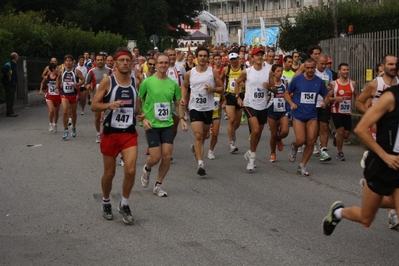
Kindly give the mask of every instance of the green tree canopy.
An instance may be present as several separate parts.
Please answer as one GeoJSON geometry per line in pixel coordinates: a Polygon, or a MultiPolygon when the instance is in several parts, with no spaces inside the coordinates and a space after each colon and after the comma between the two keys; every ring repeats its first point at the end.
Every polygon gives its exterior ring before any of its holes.
{"type": "Polygon", "coordinates": [[[337,17],[334,18],[332,10],[327,5],[320,8],[315,8],[311,6],[302,8],[298,14],[295,20],[287,16],[280,21],[279,47],[285,51],[291,51],[296,50],[304,54],[310,45],[318,44],[322,40],[337,37],[334,32],[334,21],[336,20],[339,33],[348,30],[349,25],[353,26],[355,35],[356,34],[394,29],[398,27],[399,17],[399,1],[395,0],[385,0],[381,3],[365,0],[366,1],[349,0],[339,2],[337,8],[337,17]]]}

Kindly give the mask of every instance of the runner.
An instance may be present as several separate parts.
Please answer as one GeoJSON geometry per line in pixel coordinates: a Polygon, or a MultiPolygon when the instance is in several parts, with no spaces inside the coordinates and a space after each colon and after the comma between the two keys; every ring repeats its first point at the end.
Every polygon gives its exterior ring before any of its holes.
{"type": "Polygon", "coordinates": [[[349,138],[350,133],[352,129],[352,108],[353,98],[357,99],[358,94],[357,85],[355,81],[349,79],[349,65],[346,63],[341,63],[338,67],[339,78],[332,83],[332,89],[330,92],[331,109],[332,117],[336,130],[336,134],[334,134],[334,146],[337,146],[338,153],[336,159],[340,161],[346,161],[343,153],[343,140],[349,138]]]}
{"type": "Polygon", "coordinates": [[[223,85],[217,71],[211,67],[207,66],[209,51],[206,47],[200,47],[196,48],[196,56],[199,64],[186,73],[182,88],[182,95],[181,104],[186,106],[187,89],[189,85],[191,89],[190,99],[188,103],[190,114],[191,125],[195,139],[195,144],[190,146],[192,151],[195,153],[195,157],[198,163],[198,169],[197,174],[204,177],[206,174],[205,167],[203,161],[204,147],[203,143],[206,135],[210,128],[214,106],[214,93],[223,93],[223,85]]]}
{"type": "Polygon", "coordinates": [[[61,103],[61,98],[56,83],[58,75],[58,69],[56,63],[50,63],[48,70],[51,71],[47,75],[42,81],[40,87],[39,94],[42,95],[43,93],[43,87],[46,86],[46,92],[45,96],[47,105],[49,110],[48,116],[49,120],[49,131],[56,133],[57,131],[57,125],[59,114],[59,110],[61,103]]]}
{"type": "Polygon", "coordinates": [[[341,201],[337,201],[332,204],[327,215],[323,220],[323,233],[330,236],[339,222],[344,218],[356,222],[363,224],[366,228],[370,226],[379,208],[395,208],[399,210],[399,132],[399,86],[396,85],[387,89],[373,106],[373,111],[365,114],[355,129],[355,132],[365,145],[371,150],[366,160],[366,167],[364,171],[365,178],[362,202],[362,206],[347,207],[346,209],[341,201]],[[368,130],[376,124],[377,124],[376,142],[368,130]],[[384,205],[383,197],[392,195],[393,199],[392,204],[384,205]]]}
{"type": "MultiPolygon", "coordinates": [[[[104,61],[104,56],[100,54],[98,54],[95,59],[96,67],[90,69],[87,75],[85,83],[86,83],[86,88],[90,91],[93,96],[92,95],[93,100],[97,91],[97,89],[103,78],[111,75],[113,71],[105,66],[104,61]]],[[[94,123],[96,131],[96,143],[100,143],[101,141],[101,112],[95,112],[94,115],[94,123]]]]}
{"type": "Polygon", "coordinates": [[[118,208],[126,224],[133,224],[134,220],[130,209],[128,200],[134,185],[135,177],[137,155],[138,151],[137,146],[137,142],[138,134],[135,128],[136,120],[141,121],[143,117],[138,114],[136,106],[137,96],[136,82],[134,77],[131,76],[132,56],[129,50],[123,47],[118,49],[114,57],[116,64],[117,71],[114,75],[103,79],[95,95],[91,107],[91,111],[99,113],[105,111],[104,127],[100,148],[103,155],[104,171],[101,183],[103,194],[103,201],[102,206],[103,218],[107,220],[113,220],[113,216],[110,199],[110,195],[112,187],[112,183],[115,173],[117,155],[121,152],[126,163],[124,167],[124,178],[122,188],[122,199],[118,208]]]}
{"type": "Polygon", "coordinates": [[[245,153],[244,157],[248,162],[246,167],[247,171],[253,171],[255,167],[256,150],[260,140],[263,129],[267,119],[267,97],[268,91],[271,91],[274,86],[274,72],[268,70],[268,67],[263,66],[263,56],[265,52],[259,48],[252,50],[251,54],[254,58],[253,65],[249,68],[243,70],[234,85],[235,89],[235,97],[239,106],[243,106],[251,129],[250,142],[250,149],[245,153]],[[245,79],[245,95],[243,101],[240,96],[240,85],[245,79]]]}
{"type": "Polygon", "coordinates": [[[79,91],[80,87],[84,84],[84,78],[82,74],[79,70],[73,68],[73,63],[74,59],[71,54],[64,57],[64,68],[61,74],[57,78],[57,87],[61,88],[60,95],[61,93],[61,99],[63,115],[63,123],[64,129],[63,136],[63,140],[67,140],[68,136],[68,123],[69,111],[70,111],[72,122],[71,136],[76,138],[77,132],[76,134],[77,108],[77,104],[79,95],[79,91]]]}
{"type": "MultiPolygon", "coordinates": [[[[236,81],[242,72],[245,66],[239,64],[238,55],[237,50],[231,50],[229,53],[229,59],[231,64],[223,68],[221,77],[222,81],[225,81],[225,90],[226,104],[225,111],[229,120],[227,130],[229,141],[230,149],[230,153],[235,153],[239,151],[235,144],[236,138],[235,132],[239,127],[241,123],[242,107],[237,104],[237,100],[235,90],[235,85],[236,81]]],[[[245,85],[243,81],[239,84],[239,96],[243,101],[245,90],[245,85]]]]}
{"type": "Polygon", "coordinates": [[[291,145],[291,151],[289,154],[289,160],[294,163],[296,159],[297,148],[306,143],[306,146],[302,156],[302,160],[297,170],[302,176],[310,176],[306,169],[306,164],[311,156],[314,144],[317,137],[317,115],[316,104],[317,95],[321,94],[325,101],[321,104],[322,108],[326,108],[328,101],[329,103],[328,91],[323,81],[314,74],[316,65],[316,62],[310,58],[305,61],[304,65],[305,73],[302,74],[293,79],[285,93],[285,100],[290,106],[293,119],[293,126],[295,134],[295,138],[291,145]],[[294,93],[293,98],[291,98],[290,93],[294,93]]]}
{"type": "Polygon", "coordinates": [[[147,159],[142,171],[141,180],[142,187],[148,187],[152,167],[153,167],[161,161],[158,171],[158,177],[153,190],[153,194],[162,197],[167,197],[167,192],[162,189],[161,186],[170,166],[171,158],[173,147],[174,134],[173,129],[174,122],[172,116],[172,102],[174,102],[180,118],[183,131],[187,131],[188,127],[184,119],[184,112],[180,105],[181,91],[177,83],[167,76],[169,65],[169,55],[161,53],[156,59],[157,69],[156,73],[142,82],[140,86],[138,108],[142,110],[145,115],[143,122],[143,127],[146,131],[146,138],[150,151],[150,155],[147,159]]]}
{"type": "Polygon", "coordinates": [[[286,90],[288,82],[282,78],[282,74],[283,66],[279,64],[274,64],[272,67],[272,71],[274,74],[274,82],[275,86],[272,90],[271,98],[270,101],[271,103],[268,109],[268,121],[271,133],[270,141],[271,153],[270,157],[269,162],[276,162],[276,145],[279,151],[283,151],[283,146],[282,139],[288,136],[289,130],[288,118],[287,113],[286,106],[286,102],[284,98],[284,94],[286,90]]]}
{"type": "MultiPolygon", "coordinates": [[[[80,92],[81,108],[81,115],[85,115],[84,110],[86,104],[87,94],[88,94],[87,91],[86,87],[83,84],[80,88],[80,92]]],[[[88,72],[87,68],[84,64],[84,56],[82,55],[78,57],[78,64],[76,67],[82,74],[85,79],[86,79],[87,73],[88,72]]]]}

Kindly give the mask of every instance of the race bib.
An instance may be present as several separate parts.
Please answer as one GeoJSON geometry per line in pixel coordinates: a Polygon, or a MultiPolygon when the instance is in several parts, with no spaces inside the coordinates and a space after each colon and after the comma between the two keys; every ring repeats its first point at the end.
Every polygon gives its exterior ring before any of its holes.
{"type": "Polygon", "coordinates": [[[276,112],[285,112],[286,110],[286,103],[285,99],[281,98],[274,98],[273,101],[273,111],[276,112]]]}
{"type": "Polygon", "coordinates": [[[215,110],[219,108],[220,98],[216,97],[214,97],[214,108],[215,110]]]}
{"type": "Polygon", "coordinates": [[[49,95],[58,95],[56,92],[56,85],[54,84],[48,84],[48,91],[49,95]]]}
{"type": "Polygon", "coordinates": [[[198,94],[196,94],[194,98],[195,100],[195,106],[198,108],[203,108],[208,106],[207,99],[206,95],[198,94]]]}
{"type": "Polygon", "coordinates": [[[63,89],[65,93],[70,93],[74,92],[74,88],[71,86],[75,83],[71,82],[64,82],[63,85],[63,89]]]}
{"type": "Polygon", "coordinates": [[[235,85],[236,79],[235,78],[231,78],[229,79],[230,85],[230,90],[233,91],[235,90],[235,85]]]}
{"type": "Polygon", "coordinates": [[[339,103],[339,113],[351,113],[351,101],[347,100],[343,100],[343,101],[339,103]]]}
{"type": "Polygon", "coordinates": [[[163,103],[155,103],[154,105],[155,119],[161,121],[168,121],[170,117],[170,104],[169,102],[165,102],[163,103]]]}
{"type": "Polygon", "coordinates": [[[315,104],[316,98],[316,93],[312,92],[302,92],[301,94],[300,103],[305,104],[315,104]]]}
{"type": "Polygon", "coordinates": [[[265,97],[266,95],[264,90],[259,88],[258,88],[254,90],[253,95],[255,102],[264,102],[266,98],[265,97]]]}
{"type": "Polygon", "coordinates": [[[133,124],[133,120],[134,116],[133,112],[133,108],[127,108],[121,107],[116,110],[115,109],[112,113],[111,127],[119,129],[125,129],[129,127],[129,126],[133,124]]]}
{"type": "Polygon", "coordinates": [[[393,147],[393,150],[395,153],[399,153],[399,125],[398,127],[398,131],[396,137],[395,143],[393,147]]]}

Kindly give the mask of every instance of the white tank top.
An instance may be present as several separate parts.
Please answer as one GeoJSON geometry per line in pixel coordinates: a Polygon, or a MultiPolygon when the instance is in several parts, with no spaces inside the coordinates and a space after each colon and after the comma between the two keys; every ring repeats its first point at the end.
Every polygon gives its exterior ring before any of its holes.
{"type": "Polygon", "coordinates": [[[267,67],[262,67],[262,70],[256,71],[253,66],[246,69],[247,75],[245,84],[246,88],[245,96],[244,101],[244,106],[252,108],[256,110],[263,110],[267,108],[267,94],[268,94],[267,90],[263,87],[263,83],[265,82],[269,83],[269,72],[267,67]]]}
{"type": "MultiPolygon", "coordinates": [[[[374,96],[373,95],[372,101],[372,105],[374,105],[378,100],[382,93],[383,92],[388,88],[391,86],[389,85],[388,85],[384,82],[383,77],[377,77],[377,89],[374,96]]],[[[396,84],[399,84],[399,79],[397,76],[396,79],[396,84]]]]}
{"type": "MultiPolygon", "coordinates": [[[[331,82],[330,77],[325,69],[323,72],[321,72],[316,69],[315,70],[315,75],[323,80],[323,81],[326,86],[327,87],[330,83],[331,82]]],[[[319,109],[324,101],[324,99],[319,93],[317,97],[317,102],[316,107],[319,109]]]]}
{"type": "Polygon", "coordinates": [[[206,111],[210,111],[214,109],[214,93],[208,93],[205,88],[205,85],[209,85],[210,87],[215,88],[215,83],[212,68],[208,66],[207,70],[205,72],[201,73],[198,72],[195,67],[191,69],[190,79],[190,83],[191,91],[189,105],[189,110],[206,111]]]}

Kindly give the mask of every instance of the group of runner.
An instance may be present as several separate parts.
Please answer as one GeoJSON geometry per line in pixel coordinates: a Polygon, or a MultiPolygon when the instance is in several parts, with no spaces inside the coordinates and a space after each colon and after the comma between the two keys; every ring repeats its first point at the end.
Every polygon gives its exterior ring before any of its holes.
{"type": "MultiPolygon", "coordinates": [[[[271,152],[269,162],[277,162],[276,150],[283,151],[283,139],[289,134],[289,124],[291,118],[295,136],[288,155],[291,162],[295,162],[298,152],[304,153],[296,171],[303,176],[309,176],[306,165],[312,154],[319,155],[321,163],[332,159],[327,152],[329,133],[329,121],[331,116],[335,126],[333,145],[337,147],[336,160],[345,161],[342,142],[348,138],[352,128],[351,119],[353,102],[370,119],[367,123],[361,122],[355,131],[372,151],[365,161],[365,197],[377,198],[369,194],[390,195],[398,183],[384,180],[381,190],[372,188],[377,184],[377,173],[369,174],[371,158],[383,157],[388,176],[398,176],[398,159],[383,153],[379,143],[379,134],[385,138],[388,133],[377,130],[374,125],[388,111],[396,110],[391,98],[380,96],[386,88],[398,84],[397,73],[397,56],[387,55],[382,62],[385,73],[369,83],[358,98],[357,83],[349,78],[349,64],[343,63],[338,64],[338,73],[330,71],[332,60],[316,45],[309,48],[307,59],[301,65],[298,53],[284,56],[280,65],[281,58],[272,50],[257,48],[248,51],[245,47],[232,48],[226,55],[215,51],[211,53],[207,47],[198,47],[195,53],[184,53],[169,47],[163,54],[153,50],[147,52],[145,60],[136,47],[132,53],[126,48],[120,48],[112,57],[103,52],[89,59],[88,52],[79,58],[77,66],[73,65],[73,57],[67,54],[61,67],[52,61],[44,72],[40,93],[46,88],[46,100],[49,107],[50,131],[57,132],[58,109],[61,102],[63,113],[63,140],[68,138],[68,118],[71,118],[71,136],[76,137],[76,113],[79,96],[83,115],[86,101],[83,91],[89,91],[92,100],[91,109],[95,114],[96,142],[100,143],[100,148],[104,158],[104,174],[102,179],[103,199],[103,219],[113,220],[110,195],[118,153],[123,156],[125,177],[123,183],[122,199],[118,208],[127,224],[135,222],[129,207],[128,199],[134,184],[137,155],[137,133],[135,127],[138,121],[145,130],[149,156],[142,170],[140,179],[143,187],[149,186],[151,169],[159,163],[158,175],[153,190],[154,195],[164,197],[168,195],[161,186],[168,172],[172,158],[173,144],[180,123],[184,132],[189,128],[185,120],[190,119],[194,140],[190,148],[197,163],[196,173],[200,176],[206,176],[204,159],[205,139],[211,138],[207,156],[211,160],[216,158],[215,150],[223,108],[227,114],[228,120],[227,128],[230,153],[238,153],[236,133],[241,123],[241,115],[243,110],[248,120],[250,144],[244,156],[247,161],[246,169],[250,172],[256,169],[256,152],[264,126],[268,122],[271,133],[270,142],[271,152]],[[376,132],[377,140],[372,143],[362,130],[367,126],[376,132]],[[378,116],[365,111],[372,106],[379,111],[378,116]],[[377,104],[377,98],[385,99],[385,105],[377,104]],[[228,58],[228,64],[224,66],[222,58],[228,58]],[[320,146],[316,141],[320,137],[320,146]]],[[[323,223],[325,235],[331,234],[340,219],[346,218],[370,224],[376,207],[388,207],[395,209],[394,199],[389,196],[381,204],[363,207],[370,211],[366,214],[357,209],[345,211],[341,202],[335,202],[323,223]]],[[[394,130],[389,133],[390,139],[381,141],[385,153],[398,154],[397,134],[394,130]]],[[[389,213],[390,229],[398,226],[397,215],[393,209],[389,213]]],[[[398,124],[396,119],[389,129],[398,124]]]]}

